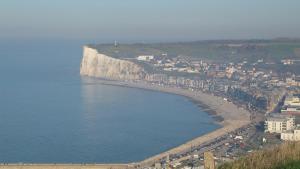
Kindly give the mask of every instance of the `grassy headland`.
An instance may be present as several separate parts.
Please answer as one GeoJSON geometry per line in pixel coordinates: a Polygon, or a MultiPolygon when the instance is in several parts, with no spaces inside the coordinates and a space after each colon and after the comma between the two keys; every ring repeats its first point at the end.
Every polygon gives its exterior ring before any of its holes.
{"type": "Polygon", "coordinates": [[[135,57],[139,55],[159,55],[166,54],[170,57],[183,56],[188,56],[194,59],[214,60],[223,61],[241,61],[246,60],[251,61],[255,61],[259,59],[263,59],[266,61],[270,60],[275,61],[279,61],[285,58],[294,58],[300,59],[300,39],[275,39],[271,40],[217,40],[205,41],[169,43],[160,43],[146,44],[142,43],[134,44],[120,44],[116,47],[112,44],[88,45],[97,49],[102,53],[111,56],[119,58],[131,58],[135,57]]]}

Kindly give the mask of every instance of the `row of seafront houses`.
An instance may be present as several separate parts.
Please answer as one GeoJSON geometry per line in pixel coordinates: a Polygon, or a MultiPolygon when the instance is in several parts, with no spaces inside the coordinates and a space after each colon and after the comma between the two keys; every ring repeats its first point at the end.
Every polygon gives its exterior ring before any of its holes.
{"type": "Polygon", "coordinates": [[[281,112],[280,114],[276,113],[272,114],[268,116],[265,122],[265,132],[274,133],[278,133],[281,135],[281,139],[283,140],[290,141],[300,141],[300,124],[296,124],[295,122],[295,118],[300,115],[300,97],[296,95],[290,95],[285,99],[284,104],[282,107],[281,112]]]}

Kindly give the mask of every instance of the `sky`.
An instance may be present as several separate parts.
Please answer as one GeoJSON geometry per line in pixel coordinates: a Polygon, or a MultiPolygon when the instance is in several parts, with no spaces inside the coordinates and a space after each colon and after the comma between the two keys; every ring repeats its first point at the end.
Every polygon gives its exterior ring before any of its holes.
{"type": "Polygon", "coordinates": [[[5,39],[13,38],[36,39],[84,39],[99,40],[105,42],[109,42],[115,40],[133,42],[164,41],[186,41],[220,39],[255,39],[285,37],[300,38],[300,0],[25,0],[0,0],[0,38],[5,39]]]}

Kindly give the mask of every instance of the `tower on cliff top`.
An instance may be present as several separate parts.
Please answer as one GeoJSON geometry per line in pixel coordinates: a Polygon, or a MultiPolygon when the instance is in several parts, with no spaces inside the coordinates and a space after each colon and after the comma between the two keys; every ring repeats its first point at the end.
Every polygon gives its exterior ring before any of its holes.
{"type": "Polygon", "coordinates": [[[115,53],[119,53],[118,48],[119,45],[117,41],[115,41],[114,44],[115,49],[114,50],[115,53]]]}
{"type": "Polygon", "coordinates": [[[114,46],[116,49],[118,47],[118,43],[115,39],[114,46]]]}

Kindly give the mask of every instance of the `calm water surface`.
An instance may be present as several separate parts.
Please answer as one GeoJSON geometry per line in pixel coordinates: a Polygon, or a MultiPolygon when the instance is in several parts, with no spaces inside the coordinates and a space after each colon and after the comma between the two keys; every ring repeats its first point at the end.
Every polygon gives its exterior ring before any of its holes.
{"type": "Polygon", "coordinates": [[[218,128],[213,122],[212,118],[202,111],[195,105],[183,97],[169,94],[136,89],[94,84],[95,79],[79,77],[79,67],[82,54],[81,42],[51,41],[5,41],[1,41],[0,46],[0,162],[11,163],[19,162],[32,163],[96,163],[129,162],[141,160],[181,144],[193,138],[218,128]]]}

